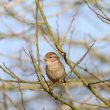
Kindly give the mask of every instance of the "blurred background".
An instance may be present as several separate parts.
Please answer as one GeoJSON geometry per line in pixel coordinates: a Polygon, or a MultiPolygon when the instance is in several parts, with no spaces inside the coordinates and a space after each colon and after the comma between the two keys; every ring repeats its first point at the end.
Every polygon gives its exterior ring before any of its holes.
{"type": "MultiPolygon", "coordinates": [[[[37,82],[38,80],[34,71],[34,68],[28,56],[25,51],[31,51],[34,58],[37,63],[36,38],[36,18],[36,5],[35,0],[0,0],[0,65],[9,69],[21,79],[28,82],[20,83],[21,86],[19,90],[19,85],[14,78],[11,77],[6,71],[0,70],[0,110],[69,110],[71,109],[60,102],[55,100],[43,90],[37,82]]],[[[74,64],[81,59],[88,49],[93,43],[95,40],[95,43],[88,53],[76,68],[85,79],[89,82],[93,82],[110,79],[110,0],[87,0],[87,2],[84,0],[39,0],[40,4],[49,23],[55,36],[57,36],[58,41],[62,46],[63,49],[74,64]]],[[[98,100],[87,88],[83,86],[74,73],[70,72],[69,66],[65,63],[64,59],[60,56],[55,47],[52,41],[48,36],[48,32],[43,22],[42,16],[39,11],[38,15],[39,27],[39,45],[41,64],[42,69],[43,73],[47,80],[49,80],[45,74],[45,63],[43,59],[46,53],[50,51],[56,52],[59,56],[65,67],[67,75],[67,80],[71,79],[68,91],[74,103],[81,110],[108,110],[103,103],[98,100]]],[[[97,91],[100,94],[110,103],[110,82],[108,82],[99,84],[94,87],[97,91]]]]}

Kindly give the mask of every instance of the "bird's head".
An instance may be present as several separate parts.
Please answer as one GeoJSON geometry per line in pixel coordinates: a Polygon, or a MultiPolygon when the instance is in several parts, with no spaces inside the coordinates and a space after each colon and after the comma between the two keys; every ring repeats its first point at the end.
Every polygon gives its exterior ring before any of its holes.
{"type": "Polygon", "coordinates": [[[59,58],[57,54],[53,52],[48,52],[45,56],[45,58],[44,59],[47,65],[50,64],[55,63],[53,62],[59,61],[59,58]]]}

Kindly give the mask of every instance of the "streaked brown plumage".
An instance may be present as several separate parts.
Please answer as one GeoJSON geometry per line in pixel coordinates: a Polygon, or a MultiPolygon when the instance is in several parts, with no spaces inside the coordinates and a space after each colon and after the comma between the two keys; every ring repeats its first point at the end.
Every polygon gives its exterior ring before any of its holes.
{"type": "Polygon", "coordinates": [[[50,52],[46,54],[44,60],[45,58],[46,66],[46,73],[49,79],[54,83],[58,82],[61,83],[65,82],[66,73],[64,67],[59,58],[57,54],[53,52],[50,52]]]}

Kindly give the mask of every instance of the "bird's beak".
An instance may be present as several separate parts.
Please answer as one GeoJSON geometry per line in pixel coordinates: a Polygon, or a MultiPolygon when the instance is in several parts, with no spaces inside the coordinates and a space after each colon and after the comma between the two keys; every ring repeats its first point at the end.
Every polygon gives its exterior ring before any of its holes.
{"type": "Polygon", "coordinates": [[[45,57],[43,60],[47,61],[47,59],[45,57]]]}

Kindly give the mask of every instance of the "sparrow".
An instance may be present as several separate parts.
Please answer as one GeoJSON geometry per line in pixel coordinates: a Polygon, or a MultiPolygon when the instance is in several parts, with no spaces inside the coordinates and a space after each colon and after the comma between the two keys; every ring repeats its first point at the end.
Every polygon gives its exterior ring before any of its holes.
{"type": "Polygon", "coordinates": [[[58,82],[59,83],[65,83],[66,74],[64,66],[60,60],[57,54],[53,52],[48,52],[45,56],[44,61],[45,59],[46,67],[46,73],[49,79],[54,83],[58,82]]]}

